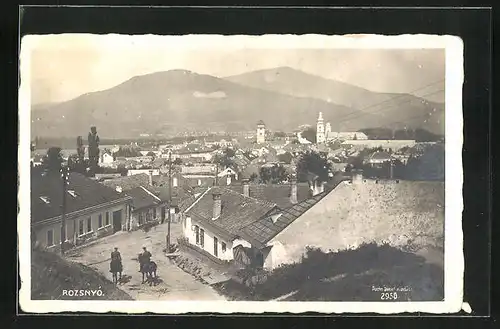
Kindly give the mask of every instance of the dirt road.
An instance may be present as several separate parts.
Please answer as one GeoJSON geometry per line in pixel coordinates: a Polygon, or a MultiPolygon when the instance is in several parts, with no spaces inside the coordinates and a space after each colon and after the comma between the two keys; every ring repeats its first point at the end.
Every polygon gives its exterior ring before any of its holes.
{"type": "MultiPolygon", "coordinates": [[[[197,300],[201,301],[212,300],[226,300],[209,286],[202,283],[180,269],[164,255],[163,249],[166,245],[167,224],[161,224],[147,232],[140,230],[132,232],[121,232],[105,238],[94,244],[67,255],[68,259],[89,266],[93,268],[111,280],[111,274],[109,270],[109,257],[114,247],[118,247],[122,257],[124,283],[118,286],[136,300],[197,300]],[[151,286],[141,283],[142,275],[138,272],[139,268],[137,257],[144,245],[152,254],[152,260],[158,264],[158,284],[151,286]]],[[[180,224],[171,224],[172,243],[181,233],[180,224]]]]}

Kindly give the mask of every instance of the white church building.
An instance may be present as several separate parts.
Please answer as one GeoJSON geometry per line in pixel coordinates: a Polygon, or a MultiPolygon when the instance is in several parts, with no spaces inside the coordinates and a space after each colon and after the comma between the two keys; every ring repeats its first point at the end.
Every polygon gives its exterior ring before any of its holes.
{"type": "Polygon", "coordinates": [[[345,141],[350,140],[367,140],[368,138],[366,134],[362,132],[332,132],[331,125],[328,121],[325,125],[322,112],[320,112],[317,120],[316,133],[316,140],[317,144],[323,144],[323,143],[335,140],[341,140],[345,141]]]}

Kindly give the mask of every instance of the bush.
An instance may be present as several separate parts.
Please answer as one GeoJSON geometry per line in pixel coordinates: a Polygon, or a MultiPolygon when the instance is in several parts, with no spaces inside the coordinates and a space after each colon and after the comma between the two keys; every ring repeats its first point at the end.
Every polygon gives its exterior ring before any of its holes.
{"type": "Polygon", "coordinates": [[[241,278],[241,282],[248,287],[247,298],[254,300],[269,300],[285,295],[293,291],[298,291],[298,300],[362,300],[371,298],[375,296],[371,290],[371,285],[381,285],[396,286],[411,285],[418,294],[413,296],[414,300],[428,296],[438,296],[442,291],[443,269],[432,265],[425,265],[425,258],[391,247],[387,244],[379,245],[372,243],[360,245],[356,250],[348,249],[337,252],[330,252],[326,253],[317,248],[308,248],[300,263],[282,265],[269,273],[265,271],[256,269],[246,269],[238,272],[237,276],[241,278]],[[432,285],[432,292],[425,287],[430,281],[432,285]],[[333,278],[333,282],[327,282],[333,278]]]}

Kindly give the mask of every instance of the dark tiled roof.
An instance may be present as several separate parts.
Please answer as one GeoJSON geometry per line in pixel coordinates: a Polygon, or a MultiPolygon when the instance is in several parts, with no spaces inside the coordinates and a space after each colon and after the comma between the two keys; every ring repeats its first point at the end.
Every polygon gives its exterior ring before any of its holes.
{"type": "Polygon", "coordinates": [[[384,151],[379,151],[374,153],[368,158],[371,160],[389,160],[393,158],[390,154],[384,151]]]}
{"type": "Polygon", "coordinates": [[[106,180],[101,183],[106,186],[110,187],[114,189],[119,186],[125,191],[136,188],[140,186],[147,186],[149,183],[149,178],[147,174],[143,173],[144,174],[140,174],[134,175],[121,177],[119,178],[106,180]]]}
{"type": "MultiPolygon", "coordinates": [[[[250,184],[249,196],[253,198],[270,202],[275,203],[279,208],[284,209],[293,206],[290,200],[291,188],[291,184],[250,184]]],[[[297,201],[300,202],[307,199],[311,196],[311,192],[308,183],[297,183],[297,201]]],[[[231,189],[239,193],[243,193],[243,185],[236,185],[231,187],[231,189]]]]}
{"type": "MultiPolygon", "coordinates": [[[[182,203],[186,199],[195,194],[194,189],[190,188],[186,188],[182,186],[178,186],[176,187],[172,187],[172,205],[178,205],[182,203]]],[[[163,187],[155,186],[145,186],[146,189],[154,194],[164,202],[168,201],[170,197],[169,188],[168,186],[161,186],[163,187]]]]}
{"type": "Polygon", "coordinates": [[[183,212],[196,201],[197,197],[193,195],[185,199],[180,202],[179,202],[178,206],[180,211],[183,212]]]}
{"type": "Polygon", "coordinates": [[[325,192],[298,203],[287,209],[281,212],[281,216],[277,218],[276,222],[274,224],[271,217],[267,216],[246,226],[243,230],[242,237],[248,240],[253,245],[259,248],[264,247],[266,243],[292,223],[305,212],[319,202],[329,191],[325,191],[325,192]]]}
{"type": "Polygon", "coordinates": [[[239,169],[243,169],[244,168],[249,164],[250,164],[250,160],[247,158],[243,156],[239,157],[234,157],[233,160],[236,165],[239,169]]]}
{"type": "MultiPolygon", "coordinates": [[[[58,173],[56,175],[50,174],[42,176],[41,170],[32,170],[31,177],[31,219],[32,223],[59,216],[63,213],[61,208],[62,202],[63,187],[62,179],[58,173]],[[47,197],[49,201],[48,205],[39,197],[47,197]]],[[[68,191],[74,191],[75,197],[68,192],[66,199],[66,208],[67,214],[77,211],[119,200],[129,201],[129,198],[116,192],[114,189],[107,187],[96,181],[77,173],[70,173],[67,188],[68,191]]]]}
{"type": "Polygon", "coordinates": [[[138,187],[126,191],[121,193],[132,198],[132,205],[135,210],[145,208],[152,207],[160,204],[163,202],[156,198],[146,191],[142,187],[138,187]]]}
{"type": "Polygon", "coordinates": [[[267,214],[272,210],[276,208],[276,204],[244,196],[228,188],[218,187],[217,189],[221,194],[222,207],[220,217],[214,220],[212,219],[213,215],[213,189],[211,189],[201,197],[193,207],[187,213],[195,218],[204,221],[226,232],[235,236],[239,236],[241,232],[242,228],[258,220],[267,214]]]}
{"type": "MultiPolygon", "coordinates": [[[[208,176],[204,177],[183,177],[182,180],[184,185],[191,187],[198,187],[196,186],[208,187],[213,186],[215,181],[215,177],[211,176],[208,176]],[[202,185],[198,185],[198,180],[200,180],[202,185]]],[[[221,180],[219,177],[219,181],[221,180]]]]}

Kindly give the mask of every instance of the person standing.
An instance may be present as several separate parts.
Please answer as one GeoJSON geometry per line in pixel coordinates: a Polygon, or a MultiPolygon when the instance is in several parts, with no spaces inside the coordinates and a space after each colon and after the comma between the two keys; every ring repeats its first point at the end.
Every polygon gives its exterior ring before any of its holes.
{"type": "Polygon", "coordinates": [[[113,252],[111,254],[111,272],[115,272],[114,273],[118,272],[119,273],[119,277],[121,280],[122,276],[122,273],[123,269],[122,264],[122,260],[120,252],[119,252],[117,247],[115,247],[113,252]]]}
{"type": "Polygon", "coordinates": [[[146,247],[143,247],[143,252],[139,255],[139,259],[140,267],[139,271],[140,273],[143,269],[143,266],[149,264],[151,259],[152,255],[147,249],[146,247]]]}

